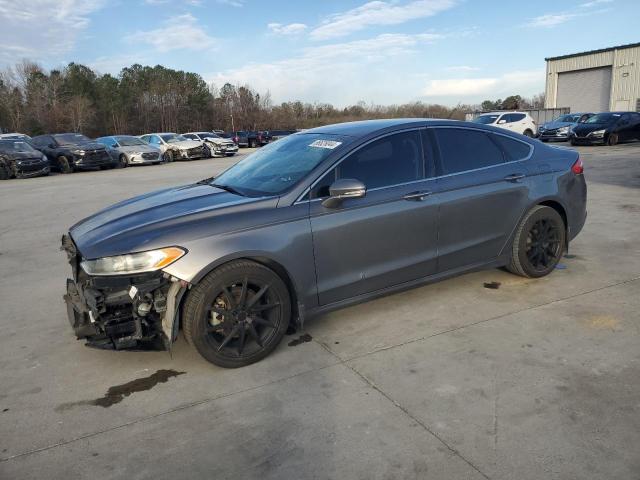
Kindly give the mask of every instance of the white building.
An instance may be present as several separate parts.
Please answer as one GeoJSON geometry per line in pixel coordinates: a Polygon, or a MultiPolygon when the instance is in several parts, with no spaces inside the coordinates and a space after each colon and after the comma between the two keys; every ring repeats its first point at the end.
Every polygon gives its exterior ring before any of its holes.
{"type": "Polygon", "coordinates": [[[630,111],[640,111],[640,43],[636,43],[609,48],[555,57],[546,58],[546,94],[545,107],[550,108],[570,107],[571,112],[630,111]]]}

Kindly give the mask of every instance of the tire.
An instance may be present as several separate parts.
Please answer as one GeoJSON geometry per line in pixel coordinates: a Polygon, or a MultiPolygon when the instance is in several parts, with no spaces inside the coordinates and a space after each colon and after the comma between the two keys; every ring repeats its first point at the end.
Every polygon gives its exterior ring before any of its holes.
{"type": "Polygon", "coordinates": [[[118,165],[117,163],[117,168],[126,168],[129,166],[129,162],[126,156],[127,155],[120,155],[118,165]]]}
{"type": "Polygon", "coordinates": [[[74,172],[74,167],[72,163],[70,162],[66,156],[60,156],[59,158],[58,156],[58,161],[60,168],[61,173],[65,174],[69,174],[74,172]]]}
{"type": "Polygon", "coordinates": [[[173,154],[174,153],[170,150],[168,150],[164,153],[163,158],[164,156],[164,161],[165,163],[169,163],[174,161],[173,154]]]}
{"type": "Polygon", "coordinates": [[[235,368],[245,366],[258,361],[270,354],[279,344],[287,329],[291,318],[291,303],[288,289],[282,280],[275,272],[260,264],[246,260],[237,260],[224,265],[211,272],[189,291],[183,309],[183,327],[185,338],[208,361],[223,368],[235,368]]]}
{"type": "Polygon", "coordinates": [[[553,208],[541,205],[537,205],[528,212],[519,224],[513,241],[511,259],[508,270],[515,274],[529,278],[537,278],[547,275],[553,271],[564,253],[566,242],[566,226],[560,214],[553,208]]]}
{"type": "Polygon", "coordinates": [[[578,144],[572,139],[571,138],[570,143],[572,146],[576,146],[578,144]]]}
{"type": "Polygon", "coordinates": [[[11,171],[4,162],[5,161],[0,161],[0,180],[8,180],[12,177],[11,171]]]}
{"type": "Polygon", "coordinates": [[[253,140],[249,139],[248,142],[248,148],[255,148],[255,142],[253,140]]]}
{"type": "Polygon", "coordinates": [[[608,146],[614,146],[618,143],[619,139],[619,138],[618,134],[612,133],[608,135],[607,142],[606,142],[608,146]]]}
{"type": "Polygon", "coordinates": [[[204,144],[203,145],[203,158],[209,158],[213,157],[213,154],[211,149],[208,145],[204,144]]]}
{"type": "Polygon", "coordinates": [[[523,134],[528,137],[530,138],[534,138],[532,137],[534,136],[532,131],[528,129],[526,130],[525,130],[523,134]]]}

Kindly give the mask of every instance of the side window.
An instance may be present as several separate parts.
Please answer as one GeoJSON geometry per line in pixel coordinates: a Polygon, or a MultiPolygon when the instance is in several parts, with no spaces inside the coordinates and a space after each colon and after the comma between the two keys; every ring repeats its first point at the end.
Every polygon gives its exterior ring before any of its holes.
{"type": "Polygon", "coordinates": [[[152,135],[154,136],[150,136],[150,138],[149,143],[152,144],[157,145],[161,145],[162,142],[158,136],[152,135]]]}
{"type": "Polygon", "coordinates": [[[439,148],[442,174],[451,174],[499,164],[504,162],[503,155],[497,144],[492,141],[487,133],[476,130],[453,128],[434,128],[439,148]]]}
{"type": "Polygon", "coordinates": [[[105,137],[98,140],[98,142],[109,147],[115,147],[116,145],[116,143],[114,139],[109,137],[105,137]]]}
{"type": "Polygon", "coordinates": [[[517,140],[501,135],[497,135],[491,134],[491,138],[499,145],[503,152],[505,160],[509,162],[512,161],[523,160],[529,155],[531,148],[529,145],[517,140]]]}
{"type": "Polygon", "coordinates": [[[143,142],[148,143],[149,143],[149,137],[145,135],[146,136],[141,136],[140,138],[143,142]]]}
{"type": "Polygon", "coordinates": [[[189,139],[193,140],[197,140],[196,135],[192,134],[183,134],[182,136],[189,139]]]}
{"type": "Polygon", "coordinates": [[[510,114],[511,122],[517,122],[521,121],[525,119],[526,115],[524,114],[514,113],[516,114],[510,114]]]}
{"type": "Polygon", "coordinates": [[[498,120],[498,124],[510,123],[512,122],[511,118],[511,114],[503,114],[498,120]]]}
{"type": "Polygon", "coordinates": [[[33,139],[33,143],[38,147],[42,148],[47,147],[50,142],[50,141],[49,137],[38,137],[33,139]]]}
{"type": "Polygon", "coordinates": [[[411,131],[388,136],[373,142],[352,153],[334,168],[329,171],[314,187],[311,192],[310,198],[323,198],[329,196],[329,187],[336,179],[350,178],[359,180],[364,183],[367,189],[385,187],[423,179],[423,165],[421,139],[419,131],[411,131]]]}

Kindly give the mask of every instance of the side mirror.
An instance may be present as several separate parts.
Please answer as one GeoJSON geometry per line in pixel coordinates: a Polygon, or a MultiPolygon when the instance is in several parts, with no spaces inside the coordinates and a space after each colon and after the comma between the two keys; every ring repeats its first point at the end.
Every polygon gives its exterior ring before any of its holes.
{"type": "Polygon", "coordinates": [[[343,200],[353,198],[361,198],[365,196],[366,192],[366,187],[361,181],[354,179],[339,179],[330,186],[330,197],[326,199],[322,202],[322,205],[327,208],[336,208],[342,204],[343,200]]]}
{"type": "Polygon", "coordinates": [[[506,120],[502,119],[497,122],[499,124],[503,124],[507,123],[506,120]]]}

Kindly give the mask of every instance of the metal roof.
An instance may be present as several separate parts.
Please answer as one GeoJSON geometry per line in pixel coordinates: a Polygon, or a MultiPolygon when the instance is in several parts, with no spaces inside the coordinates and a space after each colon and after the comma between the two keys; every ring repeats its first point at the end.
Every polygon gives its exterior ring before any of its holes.
{"type": "Polygon", "coordinates": [[[552,57],[545,58],[545,61],[559,60],[569,58],[587,55],[600,53],[617,50],[638,47],[640,47],[640,42],[635,43],[617,46],[607,48],[588,51],[552,57]]]}

